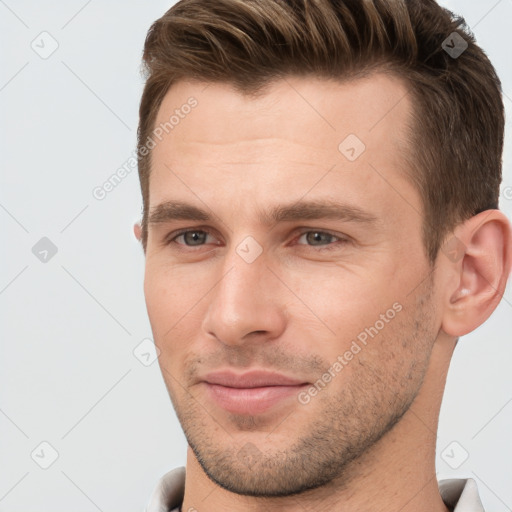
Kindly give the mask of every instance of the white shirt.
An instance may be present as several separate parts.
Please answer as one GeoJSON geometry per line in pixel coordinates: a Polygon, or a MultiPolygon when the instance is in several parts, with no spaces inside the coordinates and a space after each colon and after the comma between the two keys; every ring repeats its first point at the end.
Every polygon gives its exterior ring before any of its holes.
{"type": "MultiPolygon", "coordinates": [[[[185,480],[185,467],[179,467],[167,473],[158,481],[157,485],[152,494],[148,505],[145,512],[178,512],[183,500],[185,480]]],[[[455,512],[485,512],[482,504],[480,500],[476,483],[472,478],[466,479],[449,479],[439,481],[439,488],[442,499],[447,506],[455,512]]]]}

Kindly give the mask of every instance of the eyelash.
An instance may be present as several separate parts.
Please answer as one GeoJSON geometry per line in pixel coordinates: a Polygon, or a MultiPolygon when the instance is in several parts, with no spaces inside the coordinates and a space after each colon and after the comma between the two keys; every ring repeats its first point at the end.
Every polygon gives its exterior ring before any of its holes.
{"type": "MultiPolygon", "coordinates": [[[[335,235],[327,231],[324,231],[312,229],[304,230],[299,233],[299,238],[308,233],[319,233],[323,235],[328,235],[331,237],[336,238],[338,243],[329,243],[325,245],[316,246],[307,244],[297,244],[300,245],[304,245],[312,248],[316,248],[320,251],[326,251],[333,250],[339,247],[339,245],[344,245],[351,242],[349,239],[335,235]]],[[[201,233],[205,233],[213,236],[212,232],[207,229],[190,229],[186,228],[173,233],[172,232],[172,237],[168,237],[165,241],[165,245],[169,245],[173,243],[193,250],[194,247],[201,247],[206,244],[195,246],[189,246],[185,244],[178,244],[175,239],[184,234],[194,232],[201,233]]]]}

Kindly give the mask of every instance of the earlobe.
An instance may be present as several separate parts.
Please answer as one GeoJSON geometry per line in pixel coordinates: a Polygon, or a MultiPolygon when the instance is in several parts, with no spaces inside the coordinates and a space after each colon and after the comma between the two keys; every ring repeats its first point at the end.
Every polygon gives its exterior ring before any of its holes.
{"type": "Polygon", "coordinates": [[[441,249],[439,256],[441,265],[447,268],[446,275],[455,275],[455,278],[450,277],[444,307],[442,329],[451,336],[458,337],[469,333],[485,322],[499,304],[504,292],[510,272],[512,260],[512,235],[510,223],[505,215],[498,210],[487,210],[471,218],[456,228],[453,235],[443,247],[454,245],[453,241],[455,238],[460,254],[459,258],[450,257],[455,252],[441,249]]]}
{"type": "Polygon", "coordinates": [[[133,227],[134,233],[135,236],[138,241],[141,241],[141,235],[142,231],[141,230],[141,226],[139,222],[135,223],[133,227]]]}

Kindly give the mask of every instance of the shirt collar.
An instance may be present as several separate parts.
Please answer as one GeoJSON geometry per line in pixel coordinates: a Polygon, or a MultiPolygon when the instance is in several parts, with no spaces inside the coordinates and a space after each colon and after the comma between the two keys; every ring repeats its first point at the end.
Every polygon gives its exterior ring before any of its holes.
{"type": "Polygon", "coordinates": [[[474,479],[469,478],[467,479],[448,479],[439,481],[439,488],[441,496],[446,505],[450,507],[454,507],[454,512],[485,512],[478,493],[477,485],[474,479]]]}

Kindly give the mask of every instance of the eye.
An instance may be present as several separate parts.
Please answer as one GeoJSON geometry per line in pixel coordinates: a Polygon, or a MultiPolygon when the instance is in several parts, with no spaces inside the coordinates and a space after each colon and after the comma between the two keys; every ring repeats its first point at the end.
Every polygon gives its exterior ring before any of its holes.
{"type": "Polygon", "coordinates": [[[176,243],[180,245],[184,245],[190,247],[203,245],[210,233],[206,231],[197,229],[195,230],[184,230],[179,232],[169,239],[167,243],[176,243]],[[183,240],[183,243],[179,242],[179,238],[183,240]]]}
{"type": "Polygon", "coordinates": [[[332,244],[333,238],[341,244],[348,243],[348,239],[342,238],[327,232],[311,230],[302,233],[298,240],[304,239],[306,242],[305,244],[298,242],[298,245],[309,245],[313,247],[324,246],[321,250],[329,250],[340,244],[332,244]]]}
{"type": "MultiPolygon", "coordinates": [[[[296,244],[302,246],[319,247],[321,251],[326,250],[334,249],[344,244],[349,243],[348,239],[327,232],[316,230],[309,230],[302,233],[297,239],[296,244]]],[[[174,233],[164,242],[169,245],[173,243],[180,246],[191,247],[198,247],[206,244],[209,236],[214,237],[209,231],[202,229],[184,229],[174,233]]]]}

